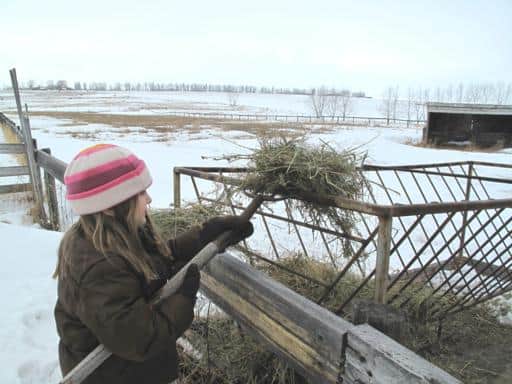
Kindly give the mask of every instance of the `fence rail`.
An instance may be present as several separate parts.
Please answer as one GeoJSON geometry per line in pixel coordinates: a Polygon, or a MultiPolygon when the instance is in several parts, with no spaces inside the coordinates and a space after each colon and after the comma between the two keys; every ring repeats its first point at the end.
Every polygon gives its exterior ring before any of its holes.
{"type": "Polygon", "coordinates": [[[417,126],[421,126],[425,124],[426,120],[377,117],[360,116],[324,115],[318,116],[314,115],[294,114],[275,114],[271,113],[261,114],[253,114],[245,113],[245,114],[217,112],[195,112],[173,111],[166,111],[165,114],[180,117],[186,117],[208,119],[219,119],[239,121],[272,121],[292,123],[329,124],[356,124],[360,125],[364,124],[370,126],[377,126],[382,125],[387,126],[391,124],[396,125],[417,126]]]}
{"type": "MultiPolygon", "coordinates": [[[[30,183],[22,182],[17,182],[13,184],[0,184],[0,194],[6,194],[22,192],[28,192],[32,191],[32,187],[30,183]]],[[[29,176],[29,170],[27,166],[4,166],[0,168],[0,177],[10,177],[29,176]]],[[[25,155],[26,153],[25,145],[22,143],[0,143],[0,154],[25,155]]],[[[0,126],[8,129],[15,133],[18,141],[22,141],[20,135],[20,130],[13,121],[7,118],[4,114],[0,112],[0,126]]]]}

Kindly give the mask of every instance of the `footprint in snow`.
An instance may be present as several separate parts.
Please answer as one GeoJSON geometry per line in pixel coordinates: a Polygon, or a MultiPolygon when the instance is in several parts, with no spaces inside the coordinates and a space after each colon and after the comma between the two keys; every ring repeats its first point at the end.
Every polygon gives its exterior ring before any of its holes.
{"type": "Polygon", "coordinates": [[[37,384],[56,383],[61,379],[61,375],[59,367],[57,360],[49,362],[30,360],[25,362],[19,366],[17,371],[19,379],[21,384],[37,384]]]}

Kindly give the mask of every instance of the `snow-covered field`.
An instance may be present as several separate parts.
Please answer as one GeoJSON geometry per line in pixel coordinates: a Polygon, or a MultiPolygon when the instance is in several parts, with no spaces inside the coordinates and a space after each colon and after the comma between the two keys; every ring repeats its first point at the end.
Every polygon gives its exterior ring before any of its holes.
{"type": "MultiPolygon", "coordinates": [[[[8,198],[0,195],[0,239],[4,261],[4,275],[0,282],[0,289],[3,294],[3,315],[0,320],[0,342],[3,346],[0,352],[0,383],[54,383],[58,381],[57,337],[53,320],[53,307],[56,295],[56,286],[51,276],[56,260],[56,251],[61,234],[41,230],[28,223],[25,210],[27,205],[22,198],[8,198]]],[[[133,130],[129,132],[117,132],[106,125],[84,126],[72,126],[67,128],[96,132],[89,137],[73,137],[63,131],[62,126],[71,124],[56,118],[39,117],[30,119],[39,148],[50,147],[53,155],[68,163],[79,150],[100,141],[113,143],[128,147],[146,161],[153,175],[154,181],[149,191],[153,199],[153,208],[168,207],[172,201],[172,166],[206,166],[227,164],[211,159],[225,154],[242,152],[257,145],[257,139],[252,135],[203,127],[193,134],[178,131],[168,141],[155,141],[156,137],[150,133],[133,130]]],[[[368,153],[367,163],[386,165],[461,161],[484,161],[511,164],[512,156],[510,149],[496,152],[471,152],[426,148],[410,145],[421,140],[421,129],[340,126],[330,131],[310,134],[310,141],[324,140],[339,148],[359,146],[368,153]]],[[[180,110],[179,105],[186,105],[186,111],[222,110],[227,108],[226,94],[202,94],[142,93],[120,94],[108,93],[76,97],[74,93],[55,93],[32,92],[21,96],[31,110],[53,110],[140,113],[147,111],[162,113],[168,103],[173,103],[173,110],[180,110]]],[[[243,111],[302,114],[310,113],[304,96],[262,95],[240,95],[239,104],[243,111]]],[[[378,100],[361,99],[360,109],[353,114],[379,117],[378,100]]],[[[11,118],[15,119],[13,98],[5,92],[0,94],[0,112],[8,111],[11,118]]],[[[500,185],[490,192],[493,197],[512,197],[512,187],[500,185]]],[[[183,183],[182,199],[193,200],[194,194],[192,184],[183,183]]],[[[15,161],[8,155],[0,155],[0,164],[13,165],[15,161]]],[[[504,177],[497,170],[494,176],[504,177]]]]}
{"type": "MultiPolygon", "coordinates": [[[[22,91],[23,102],[28,104],[30,110],[50,110],[69,111],[136,114],[140,113],[149,114],[162,114],[168,112],[213,112],[294,115],[314,115],[309,95],[258,94],[242,93],[236,95],[236,106],[231,106],[233,94],[214,92],[129,92],[41,91],[22,91]]],[[[381,100],[366,98],[353,98],[349,114],[357,116],[372,117],[383,117],[380,110],[381,100]]],[[[15,111],[12,92],[6,91],[0,91],[0,111],[15,111]]],[[[400,108],[399,117],[404,117],[404,109],[400,108]]]]}

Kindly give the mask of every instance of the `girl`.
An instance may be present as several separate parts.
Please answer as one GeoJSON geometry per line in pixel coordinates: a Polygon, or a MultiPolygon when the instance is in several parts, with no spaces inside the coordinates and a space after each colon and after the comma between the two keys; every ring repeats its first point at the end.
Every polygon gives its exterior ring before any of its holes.
{"type": "Polygon", "coordinates": [[[145,163],[128,150],[119,146],[100,144],[81,151],[66,168],[64,179],[67,190],[66,197],[79,219],[64,235],[59,248],[57,265],[54,275],[58,280],[58,297],[55,309],[55,316],[59,338],[59,357],[62,374],[65,375],[101,342],[112,352],[111,356],[82,383],[167,383],[177,378],[178,368],[176,341],[191,324],[196,297],[200,282],[200,273],[195,263],[187,270],[184,281],[177,293],[167,298],[156,308],[148,304],[152,295],[204,246],[226,230],[233,230],[237,232],[232,244],[252,234],[252,224],[236,216],[217,217],[182,235],[165,242],[158,236],[146,210],[151,199],[146,190],[153,182],[145,163]]]}

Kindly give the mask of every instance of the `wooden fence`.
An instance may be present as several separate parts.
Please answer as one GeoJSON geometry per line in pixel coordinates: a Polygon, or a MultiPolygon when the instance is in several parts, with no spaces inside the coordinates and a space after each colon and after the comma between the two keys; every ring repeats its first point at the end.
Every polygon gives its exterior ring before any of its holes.
{"type": "MultiPolygon", "coordinates": [[[[18,143],[0,143],[0,154],[18,155],[25,159],[26,154],[26,150],[22,140],[21,139],[21,132],[18,126],[2,113],[0,113],[0,126],[5,130],[9,130],[17,136],[18,143]]],[[[29,176],[29,166],[21,165],[11,166],[4,166],[0,167],[0,178],[8,177],[29,176]]],[[[0,184],[0,194],[32,191],[31,183],[11,183],[7,184],[0,184]]]]}

